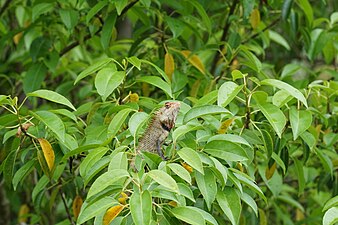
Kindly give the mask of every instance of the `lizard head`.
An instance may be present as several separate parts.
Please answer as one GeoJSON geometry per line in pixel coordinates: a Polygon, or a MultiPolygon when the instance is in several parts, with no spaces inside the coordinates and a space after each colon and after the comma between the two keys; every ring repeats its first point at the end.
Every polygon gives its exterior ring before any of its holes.
{"type": "Polygon", "coordinates": [[[166,130],[170,131],[175,125],[176,118],[180,109],[180,103],[178,102],[166,102],[164,106],[162,108],[158,109],[160,110],[156,113],[162,125],[166,130]]]}

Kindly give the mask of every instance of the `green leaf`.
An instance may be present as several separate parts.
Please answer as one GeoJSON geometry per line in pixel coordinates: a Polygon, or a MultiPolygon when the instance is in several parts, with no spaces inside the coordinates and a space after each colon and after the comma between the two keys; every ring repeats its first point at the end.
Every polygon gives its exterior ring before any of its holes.
{"type": "Polygon", "coordinates": [[[85,158],[81,163],[79,167],[79,171],[81,176],[84,177],[90,168],[91,168],[104,156],[109,149],[110,148],[104,147],[100,147],[93,149],[85,158]]]}
{"type": "Polygon", "coordinates": [[[108,137],[111,139],[116,136],[116,135],[120,129],[122,125],[125,121],[130,112],[134,110],[130,108],[126,108],[118,112],[113,118],[110,123],[108,127],[108,137]]]}
{"type": "Polygon", "coordinates": [[[96,15],[100,10],[108,4],[108,1],[106,0],[100,0],[102,1],[98,1],[96,5],[95,3],[95,6],[91,8],[90,9],[86,16],[86,23],[88,26],[88,24],[92,17],[96,15]]]}
{"type": "Polygon", "coordinates": [[[282,46],[288,50],[290,50],[290,47],[288,43],[284,38],[283,36],[282,36],[278,33],[271,30],[268,31],[269,37],[270,39],[278,44],[282,46]]]}
{"type": "Polygon", "coordinates": [[[202,215],[199,211],[195,210],[195,207],[188,207],[182,206],[184,207],[178,207],[171,209],[172,214],[177,218],[189,224],[196,225],[205,225],[205,221],[202,215]]]}
{"type": "Polygon", "coordinates": [[[40,3],[35,5],[34,5],[32,9],[32,19],[33,23],[40,15],[47,13],[53,9],[54,8],[54,4],[52,3],[40,3]]]}
{"type": "Polygon", "coordinates": [[[182,183],[178,183],[179,193],[193,202],[196,202],[194,198],[194,196],[192,191],[187,185],[182,183]]]}
{"type": "Polygon", "coordinates": [[[229,142],[231,141],[221,140],[214,140],[216,141],[211,141],[206,144],[205,147],[204,152],[205,152],[217,158],[219,158],[228,161],[243,161],[248,160],[248,156],[246,154],[245,150],[239,145],[235,143],[229,142]]]}
{"type": "Polygon", "coordinates": [[[261,132],[261,133],[264,146],[265,149],[267,154],[267,158],[270,159],[274,148],[273,143],[272,137],[271,137],[270,133],[266,130],[263,129],[259,131],[261,132]]]}
{"type": "MultiPolygon", "coordinates": [[[[106,65],[112,61],[114,60],[110,58],[107,58],[105,59],[100,60],[86,68],[86,69],[79,74],[74,83],[75,84],[82,79],[95,72],[101,69],[106,66],[106,65]]],[[[116,66],[115,67],[116,69],[116,66]]]]}
{"type": "Polygon", "coordinates": [[[304,133],[300,134],[301,137],[304,142],[308,145],[311,150],[315,147],[317,142],[315,137],[309,132],[305,131],[304,133]]]}
{"type": "Polygon", "coordinates": [[[218,134],[213,136],[208,139],[208,142],[216,140],[223,140],[232,142],[245,145],[251,147],[252,147],[248,141],[242,137],[237,135],[231,134],[218,134]]]}
{"type": "Polygon", "coordinates": [[[14,149],[7,155],[7,156],[3,163],[4,168],[3,169],[3,173],[5,182],[10,186],[11,182],[12,184],[13,174],[14,169],[16,158],[17,158],[18,150],[14,149]]]}
{"type": "Polygon", "coordinates": [[[220,114],[224,113],[231,114],[229,111],[224,108],[220,106],[212,105],[202,105],[204,106],[199,106],[191,108],[185,115],[183,120],[185,124],[186,123],[191,120],[199,117],[207,115],[220,114]]]}
{"type": "Polygon", "coordinates": [[[52,44],[50,40],[44,37],[38,37],[31,43],[30,48],[30,52],[29,50],[30,55],[32,58],[33,62],[36,62],[39,57],[45,56],[48,54],[52,44]]]}
{"type": "Polygon", "coordinates": [[[115,1],[115,6],[118,14],[120,17],[122,10],[123,12],[123,10],[128,4],[128,0],[117,0],[119,1],[115,1]]]}
{"type": "Polygon", "coordinates": [[[129,120],[128,125],[131,135],[135,138],[136,138],[139,130],[142,126],[147,120],[148,116],[148,114],[144,112],[137,112],[133,114],[129,120]]]}
{"type": "Polygon", "coordinates": [[[282,7],[282,18],[285,22],[288,18],[293,4],[293,0],[285,0],[282,7]]]}
{"type": "Polygon", "coordinates": [[[328,200],[325,204],[322,210],[323,212],[329,209],[330,208],[337,206],[338,206],[338,195],[328,200]]]}
{"type": "Polygon", "coordinates": [[[228,218],[232,224],[233,225],[237,225],[239,222],[239,220],[241,212],[241,204],[240,199],[237,193],[234,189],[235,188],[228,187],[224,187],[226,188],[222,191],[218,191],[216,198],[217,201],[222,210],[228,218]]]}
{"type": "Polygon", "coordinates": [[[56,109],[54,110],[50,110],[50,112],[61,115],[65,116],[71,119],[75,122],[77,122],[77,118],[76,117],[73,113],[68,110],[64,109],[56,109]]]}
{"type": "Polygon", "coordinates": [[[69,9],[60,9],[59,12],[60,16],[62,21],[69,30],[72,30],[78,22],[79,14],[77,11],[69,9]]]}
{"type": "Polygon", "coordinates": [[[262,190],[256,185],[252,179],[245,174],[240,171],[232,169],[233,173],[237,179],[243,183],[243,184],[247,185],[250,189],[256,193],[267,203],[267,200],[262,190]]]}
{"type": "Polygon", "coordinates": [[[158,73],[160,73],[160,74],[165,81],[169,84],[171,83],[170,80],[167,75],[163,70],[153,63],[149,61],[142,59],[140,59],[141,63],[145,63],[150,65],[155,68],[158,73]]]}
{"type": "Polygon", "coordinates": [[[168,25],[170,29],[173,34],[173,38],[177,38],[183,33],[184,29],[186,26],[181,20],[177,18],[174,18],[167,16],[166,15],[165,20],[168,25]]]}
{"type": "Polygon", "coordinates": [[[41,89],[36,91],[35,91],[31,93],[28,93],[27,96],[39,97],[53,102],[65,105],[69,107],[75,111],[76,109],[69,100],[60,94],[56,92],[48,90],[41,89]]]}
{"type": "Polygon", "coordinates": [[[36,184],[32,192],[32,197],[33,203],[35,203],[38,195],[39,194],[43,191],[49,182],[50,181],[49,178],[45,175],[43,175],[36,184]]]}
{"type": "Polygon", "coordinates": [[[25,93],[28,93],[36,90],[40,88],[42,83],[45,78],[47,70],[46,66],[42,63],[35,63],[29,68],[23,79],[23,88],[25,93]]]}
{"type": "Polygon", "coordinates": [[[324,215],[323,220],[323,225],[333,225],[338,222],[338,207],[334,207],[330,208],[324,215]]]}
{"type": "Polygon", "coordinates": [[[101,34],[101,43],[104,50],[108,50],[109,48],[109,44],[111,39],[117,16],[115,12],[113,12],[109,14],[105,20],[104,23],[101,34]]]}
{"type": "Polygon", "coordinates": [[[280,139],[286,123],[286,118],[282,111],[277,107],[274,105],[267,103],[262,103],[264,104],[259,104],[257,105],[266,118],[269,122],[277,134],[280,139]]]}
{"type": "Polygon", "coordinates": [[[187,147],[185,147],[177,151],[177,154],[187,163],[193,168],[200,172],[202,174],[204,174],[203,165],[200,157],[198,153],[192,149],[187,147]]]}
{"type": "Polygon", "coordinates": [[[308,22],[310,26],[308,27],[311,27],[313,20],[313,11],[311,6],[308,0],[297,0],[296,2],[298,3],[300,7],[304,12],[304,13],[306,16],[308,22]]]}
{"type": "Polygon", "coordinates": [[[240,71],[235,69],[235,71],[234,69],[231,73],[233,81],[237,80],[238,79],[242,79],[248,75],[247,73],[244,74],[240,71]]]}
{"type": "Polygon", "coordinates": [[[291,100],[294,98],[290,95],[284,90],[280,90],[276,92],[273,97],[272,100],[273,105],[278,106],[276,107],[280,108],[290,101],[291,100]]]}
{"type": "Polygon", "coordinates": [[[244,192],[243,192],[241,196],[241,199],[249,206],[250,206],[255,213],[256,217],[258,217],[258,209],[257,205],[255,201],[251,196],[244,192]]]}
{"type": "Polygon", "coordinates": [[[228,105],[237,95],[242,89],[243,87],[243,85],[237,85],[236,83],[229,81],[222,84],[218,92],[218,96],[217,103],[218,105],[224,107],[228,105]]]}
{"type": "Polygon", "coordinates": [[[202,195],[204,199],[209,210],[210,211],[211,210],[211,206],[214,201],[216,197],[217,192],[217,188],[216,179],[213,173],[210,169],[206,168],[204,171],[204,174],[198,173],[200,172],[195,172],[195,176],[198,188],[202,195]]]}
{"type": "Polygon", "coordinates": [[[155,86],[159,88],[165,92],[168,96],[172,98],[172,93],[170,84],[169,84],[163,80],[159,77],[155,76],[144,76],[139,78],[135,81],[140,82],[145,82],[155,86]]]}
{"type": "Polygon", "coordinates": [[[213,162],[215,166],[216,169],[221,173],[223,181],[222,180],[223,186],[224,187],[227,182],[228,172],[227,166],[226,168],[221,162],[220,162],[216,159],[212,157],[209,158],[213,161],[213,162]]]}
{"type": "Polygon", "coordinates": [[[47,111],[39,111],[35,112],[31,111],[29,112],[37,119],[44,123],[57,137],[61,142],[65,142],[65,127],[63,122],[58,116],[51,112],[47,111]]]}
{"type": "Polygon", "coordinates": [[[152,197],[149,191],[147,190],[146,190],[141,193],[137,192],[139,191],[134,191],[134,192],[130,198],[130,209],[133,220],[133,222],[137,225],[150,225],[152,217],[152,197]]]}
{"type": "Polygon", "coordinates": [[[312,115],[310,111],[298,110],[294,106],[290,108],[289,113],[290,121],[293,135],[293,139],[295,140],[311,126],[312,122],[312,115]]]}
{"type": "Polygon", "coordinates": [[[116,169],[122,169],[127,170],[128,168],[128,164],[127,153],[125,152],[119,152],[111,158],[110,163],[108,167],[108,171],[110,171],[116,169]]]}
{"type": "Polygon", "coordinates": [[[148,172],[148,176],[149,176],[155,181],[161,185],[174,191],[174,192],[178,192],[179,191],[178,188],[176,181],[169,175],[163,171],[159,170],[152,170],[148,172]]]}
{"type": "Polygon", "coordinates": [[[93,178],[104,169],[107,168],[108,165],[110,161],[110,157],[109,156],[105,156],[100,159],[91,167],[87,170],[83,177],[83,184],[85,188],[91,180],[93,178]]]}
{"type": "Polygon", "coordinates": [[[177,175],[181,178],[186,181],[190,184],[191,184],[191,177],[189,173],[185,168],[180,165],[176,163],[170,163],[166,165],[177,175]]]}
{"type": "Polygon", "coordinates": [[[323,153],[323,150],[315,148],[315,153],[316,151],[317,155],[319,158],[326,172],[330,173],[332,177],[333,173],[333,164],[331,160],[327,155],[323,153]]]}
{"type": "Polygon", "coordinates": [[[179,138],[191,131],[202,129],[203,129],[203,126],[199,125],[186,124],[186,125],[179,126],[177,129],[176,128],[172,134],[173,143],[176,143],[179,138]]]}
{"type": "Polygon", "coordinates": [[[82,205],[81,210],[76,223],[78,225],[82,224],[94,217],[104,212],[109,208],[112,206],[117,204],[117,202],[114,198],[106,196],[106,197],[103,198],[90,204],[89,204],[86,202],[82,205]]]}
{"type": "Polygon", "coordinates": [[[305,187],[305,180],[304,171],[302,163],[298,159],[294,158],[294,161],[296,172],[298,179],[298,185],[299,189],[298,193],[299,195],[303,194],[305,187]]]}
{"type": "Polygon", "coordinates": [[[265,85],[270,85],[286,91],[292,96],[300,101],[307,107],[308,107],[307,102],[304,96],[299,90],[288,84],[282,81],[274,79],[266,79],[260,82],[262,83],[260,84],[265,85]]]}
{"type": "Polygon", "coordinates": [[[205,220],[205,221],[209,222],[206,224],[210,224],[209,223],[214,225],[218,225],[218,223],[213,216],[209,213],[201,209],[196,207],[186,206],[187,208],[191,208],[202,214],[202,215],[205,220]]]}
{"type": "Polygon", "coordinates": [[[291,63],[292,64],[289,64],[285,65],[282,71],[281,75],[281,79],[282,79],[289,76],[293,76],[296,72],[302,68],[300,65],[291,63]]]}
{"type": "Polygon", "coordinates": [[[131,56],[133,57],[129,57],[127,58],[128,62],[129,62],[139,70],[141,70],[141,63],[140,59],[139,59],[135,56],[131,56]]]}
{"type": "Polygon", "coordinates": [[[109,186],[112,185],[120,179],[129,177],[129,172],[128,174],[127,170],[119,169],[114,169],[116,170],[111,170],[100,175],[94,182],[90,188],[87,195],[87,199],[104,190],[109,186]]]}
{"type": "Polygon", "coordinates": [[[125,72],[123,71],[116,71],[116,69],[112,68],[103,68],[98,72],[96,77],[95,80],[95,86],[98,92],[102,97],[104,102],[108,96],[123,82],[125,76],[125,72]]]}
{"type": "Polygon", "coordinates": [[[197,1],[193,0],[194,1],[189,1],[189,3],[193,5],[195,7],[202,19],[203,24],[206,28],[210,36],[211,32],[211,27],[212,27],[210,18],[208,14],[206,12],[203,6],[197,1]]]}
{"type": "Polygon", "coordinates": [[[195,104],[195,106],[197,106],[209,104],[213,104],[217,99],[217,98],[219,91],[217,90],[213,90],[215,91],[212,91],[208,93],[199,99],[195,104]]]}
{"type": "Polygon", "coordinates": [[[30,160],[22,166],[20,168],[15,174],[12,180],[14,191],[16,191],[17,185],[24,180],[27,175],[32,171],[36,162],[36,160],[30,160]]]}

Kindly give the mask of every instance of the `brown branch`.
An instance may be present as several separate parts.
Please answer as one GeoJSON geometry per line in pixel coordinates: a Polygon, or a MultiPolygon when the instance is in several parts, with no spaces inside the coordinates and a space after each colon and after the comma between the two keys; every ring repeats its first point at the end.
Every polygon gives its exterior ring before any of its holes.
{"type": "Polygon", "coordinates": [[[66,210],[66,212],[68,219],[72,225],[76,225],[75,224],[72,218],[68,207],[66,202],[64,194],[60,186],[59,192],[61,196],[64,206],[66,210]]]}
{"type": "MultiPolygon", "coordinates": [[[[234,12],[238,3],[238,0],[233,0],[232,4],[230,8],[229,13],[227,17],[223,31],[223,33],[220,41],[222,44],[220,47],[220,51],[222,51],[222,50],[225,46],[224,42],[225,42],[230,26],[230,17],[234,12]]],[[[214,74],[216,69],[218,60],[222,57],[222,56],[221,52],[218,51],[215,56],[213,60],[211,70],[211,74],[214,74]]]]}
{"type": "MultiPolygon", "coordinates": [[[[74,42],[62,49],[59,54],[60,58],[62,56],[80,44],[80,41],[78,40],[74,42]]],[[[117,18],[121,18],[128,10],[136,4],[139,0],[134,0],[136,1],[131,2],[123,9],[121,13],[117,18]]],[[[84,37],[83,41],[86,41],[90,39],[94,36],[98,34],[102,31],[103,26],[102,26],[93,34],[95,35],[88,34],[84,37]]]]}
{"type": "Polygon", "coordinates": [[[0,9],[0,18],[2,15],[8,7],[11,1],[12,0],[7,0],[0,9]]]}

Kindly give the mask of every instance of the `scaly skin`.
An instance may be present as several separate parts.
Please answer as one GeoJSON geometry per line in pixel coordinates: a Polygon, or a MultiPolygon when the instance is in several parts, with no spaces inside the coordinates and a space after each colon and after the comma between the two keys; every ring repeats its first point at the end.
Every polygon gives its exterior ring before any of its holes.
{"type": "Polygon", "coordinates": [[[144,134],[140,140],[137,149],[137,153],[139,154],[141,150],[152,152],[156,152],[160,155],[163,160],[167,160],[163,154],[161,147],[163,143],[168,136],[171,129],[175,126],[175,122],[180,108],[180,102],[167,102],[164,106],[157,111],[153,117],[144,134]]]}

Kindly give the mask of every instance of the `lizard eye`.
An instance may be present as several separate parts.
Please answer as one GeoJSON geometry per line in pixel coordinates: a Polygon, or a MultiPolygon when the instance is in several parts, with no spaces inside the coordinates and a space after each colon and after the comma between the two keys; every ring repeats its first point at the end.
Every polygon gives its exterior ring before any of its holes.
{"type": "Polygon", "coordinates": [[[168,101],[166,104],[165,102],[165,108],[168,109],[170,108],[170,105],[168,101]]]}

